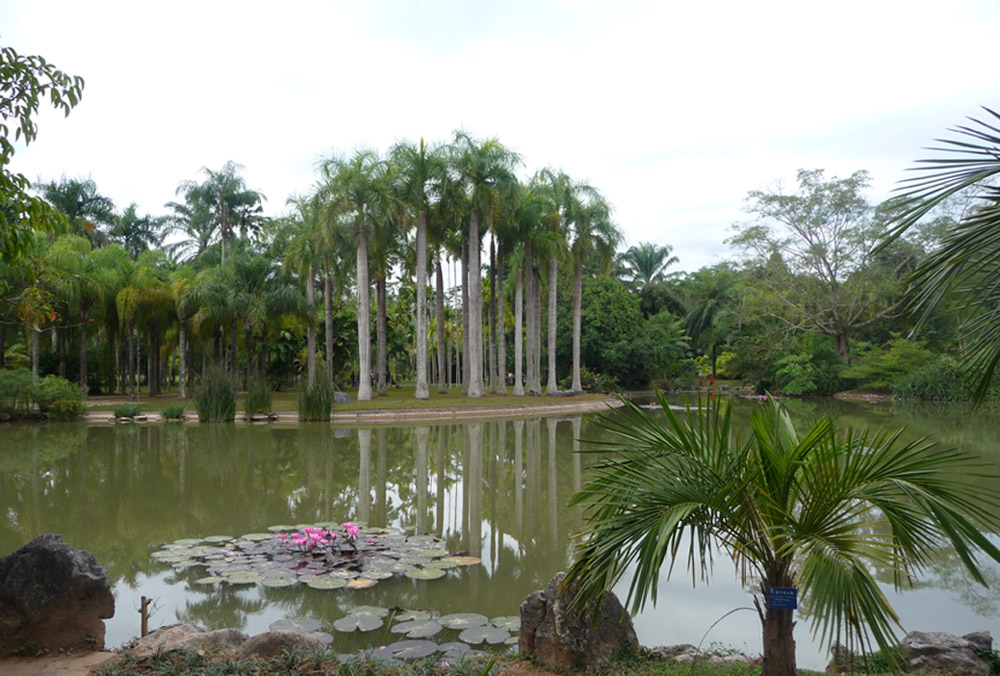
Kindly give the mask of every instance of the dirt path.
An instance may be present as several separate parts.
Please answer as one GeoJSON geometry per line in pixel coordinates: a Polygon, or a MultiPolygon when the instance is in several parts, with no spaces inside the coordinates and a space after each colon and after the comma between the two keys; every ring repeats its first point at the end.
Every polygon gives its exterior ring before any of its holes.
{"type": "Polygon", "coordinates": [[[86,676],[115,657],[115,652],[98,652],[48,655],[39,657],[21,657],[0,659],[0,673],[4,676],[86,676]]]}

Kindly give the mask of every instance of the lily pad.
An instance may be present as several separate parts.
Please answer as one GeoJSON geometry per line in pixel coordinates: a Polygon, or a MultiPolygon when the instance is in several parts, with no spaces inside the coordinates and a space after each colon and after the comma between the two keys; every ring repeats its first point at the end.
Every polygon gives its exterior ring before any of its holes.
{"type": "Polygon", "coordinates": [[[519,645],[519,635],[515,634],[507,639],[504,643],[505,645],[514,646],[519,645]]]}
{"type": "Polygon", "coordinates": [[[251,571],[234,571],[223,576],[226,581],[230,584],[239,585],[256,583],[262,581],[262,575],[259,573],[251,571]]]}
{"type": "Polygon", "coordinates": [[[438,559],[427,562],[424,567],[431,567],[441,569],[449,569],[458,567],[458,564],[456,562],[444,559],[438,559]]]}
{"type": "Polygon", "coordinates": [[[228,542],[234,539],[231,535],[214,535],[204,538],[204,541],[210,543],[219,543],[228,542]]]}
{"type": "Polygon", "coordinates": [[[510,636],[510,631],[491,625],[488,624],[484,625],[470,627],[462,631],[459,635],[459,640],[472,644],[479,644],[485,642],[491,644],[499,644],[505,642],[510,636]]]}
{"type": "Polygon", "coordinates": [[[417,659],[426,657],[437,652],[438,646],[435,642],[427,640],[404,640],[388,645],[386,649],[392,657],[399,659],[417,659]]]}
{"type": "Polygon", "coordinates": [[[443,629],[443,626],[436,621],[427,619],[429,620],[413,620],[401,622],[391,628],[391,633],[404,634],[409,638],[428,638],[437,634],[443,629]]]}
{"type": "Polygon", "coordinates": [[[273,533],[267,532],[269,533],[251,533],[243,535],[242,538],[249,540],[253,542],[260,542],[264,541],[269,540],[274,537],[273,533]]]}
{"type": "Polygon", "coordinates": [[[262,582],[263,586],[271,588],[283,588],[298,585],[299,581],[296,577],[267,577],[262,582]]]}
{"type": "Polygon", "coordinates": [[[267,530],[273,533],[279,533],[289,531],[294,531],[296,527],[289,525],[275,525],[273,526],[269,526],[267,530]]]}
{"type": "Polygon", "coordinates": [[[438,645],[438,650],[444,653],[445,658],[456,658],[470,655],[473,651],[469,644],[457,641],[455,642],[450,642],[438,645]]]}
{"type": "Polygon", "coordinates": [[[403,610],[395,615],[395,619],[400,622],[403,622],[415,620],[430,620],[432,617],[432,612],[425,610],[403,610]]]}
{"type": "Polygon", "coordinates": [[[466,556],[450,556],[441,560],[454,562],[460,566],[468,566],[481,564],[481,559],[476,557],[466,556]]]}
{"type": "Polygon", "coordinates": [[[347,581],[341,578],[334,578],[327,576],[314,577],[305,580],[305,584],[313,589],[326,590],[336,589],[345,587],[347,585],[347,581]]]}
{"type": "Polygon", "coordinates": [[[379,617],[373,615],[352,613],[334,622],[333,627],[336,631],[347,633],[358,631],[366,632],[375,630],[383,626],[383,620],[379,617]]]}
{"type": "Polygon", "coordinates": [[[439,568],[433,567],[414,569],[405,572],[405,576],[413,579],[422,580],[430,580],[437,579],[445,575],[445,571],[439,568]]]}
{"type": "Polygon", "coordinates": [[[438,622],[451,629],[458,629],[463,630],[467,628],[485,625],[489,620],[485,615],[474,613],[456,613],[443,616],[438,619],[438,622]]]}
{"type": "Polygon", "coordinates": [[[391,612],[388,608],[366,605],[358,606],[351,609],[351,614],[360,615],[369,615],[377,617],[386,617],[391,612]]]}
{"type": "Polygon", "coordinates": [[[362,578],[357,578],[348,581],[346,585],[347,588],[356,589],[365,589],[373,586],[377,584],[377,580],[362,578]]]}
{"type": "Polygon", "coordinates": [[[298,617],[289,617],[274,622],[269,625],[269,629],[272,631],[284,630],[302,633],[309,633],[321,631],[322,626],[322,622],[316,618],[298,617]]]}
{"type": "Polygon", "coordinates": [[[489,620],[489,624],[510,631],[515,632],[519,631],[521,621],[519,616],[499,616],[501,617],[496,617],[489,620]]]}
{"type": "Polygon", "coordinates": [[[226,578],[219,576],[207,576],[194,581],[194,584],[205,585],[212,585],[220,583],[227,581],[226,578]]]}
{"type": "Polygon", "coordinates": [[[426,549],[418,552],[418,556],[422,557],[431,558],[441,558],[446,557],[448,554],[447,550],[434,548],[435,549],[426,549]]]}

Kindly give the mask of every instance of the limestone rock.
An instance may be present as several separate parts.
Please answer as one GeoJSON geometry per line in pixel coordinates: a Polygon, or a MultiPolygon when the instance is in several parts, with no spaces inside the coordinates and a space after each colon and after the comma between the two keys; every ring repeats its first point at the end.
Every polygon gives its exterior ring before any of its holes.
{"type": "Polygon", "coordinates": [[[346,393],[337,391],[333,393],[334,403],[339,404],[349,403],[351,400],[350,396],[346,393]]]}
{"type": "Polygon", "coordinates": [[[989,633],[985,631],[977,632],[960,637],[940,632],[923,632],[915,631],[907,634],[903,641],[903,646],[906,652],[909,671],[943,671],[979,674],[990,674],[990,667],[979,655],[981,650],[992,651],[992,639],[989,633]]]}
{"type": "Polygon", "coordinates": [[[207,632],[199,627],[189,624],[175,624],[162,627],[152,631],[144,637],[137,639],[130,648],[130,652],[137,657],[147,656],[160,652],[165,652],[179,648],[184,642],[204,636],[207,632]]]}
{"type": "Polygon", "coordinates": [[[251,638],[241,645],[236,654],[242,656],[252,655],[265,658],[279,657],[286,651],[295,651],[299,653],[319,653],[325,649],[323,643],[316,637],[306,634],[284,630],[275,630],[260,634],[251,638]]]}
{"type": "Polygon", "coordinates": [[[196,634],[180,642],[176,647],[191,651],[203,650],[212,653],[235,653],[243,643],[249,639],[248,635],[236,629],[220,629],[196,634]]]}
{"type": "Polygon", "coordinates": [[[566,573],[557,573],[550,581],[547,590],[532,592],[521,605],[521,624],[518,647],[522,653],[534,653],[536,661],[543,666],[564,669],[573,669],[582,666],[592,668],[601,666],[622,649],[633,651],[638,650],[638,642],[629,616],[613,593],[605,592],[593,623],[591,616],[571,612],[569,608],[573,599],[573,592],[560,589],[566,573]]]}
{"type": "Polygon", "coordinates": [[[0,656],[6,655],[30,641],[37,646],[48,650],[101,649],[104,645],[105,627],[103,619],[114,616],[114,600],[107,571],[99,565],[90,553],[72,548],[58,534],[45,534],[36,538],[20,549],[0,559],[0,656]]]}

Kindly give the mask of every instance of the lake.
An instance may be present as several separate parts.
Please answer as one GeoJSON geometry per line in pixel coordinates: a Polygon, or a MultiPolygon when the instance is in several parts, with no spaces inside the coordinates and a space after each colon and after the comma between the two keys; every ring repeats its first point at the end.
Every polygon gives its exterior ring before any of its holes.
{"type": "MultiPolygon", "coordinates": [[[[139,597],[154,598],[150,627],[184,621],[210,628],[235,627],[254,635],[284,617],[313,617],[329,625],[357,605],[432,609],[441,613],[476,612],[492,617],[517,614],[521,600],[566,566],[572,551],[570,536],[582,527],[583,511],[566,506],[596,457],[574,453],[582,440],[607,438],[595,415],[570,417],[370,428],[336,427],[323,423],[259,426],[236,424],[162,425],[10,424],[0,425],[0,554],[7,554],[43,532],[60,533],[69,544],[92,553],[110,574],[117,605],[115,617],[107,622],[107,646],[117,647],[139,634],[139,597]],[[448,551],[481,558],[481,565],[453,568],[438,580],[414,580],[398,574],[368,589],[315,590],[301,585],[284,588],[195,584],[206,573],[200,568],[176,569],[150,556],[165,543],[185,538],[255,533],[279,524],[297,525],[351,521],[408,533],[430,533],[442,538],[448,551]]],[[[659,603],[634,619],[641,644],[718,643],[753,652],[760,651],[760,627],[755,613],[740,609],[715,624],[727,612],[752,605],[725,557],[716,557],[713,578],[694,587],[682,561],[661,588],[659,603]]],[[[796,421],[835,414],[842,425],[906,428],[906,439],[929,435],[946,445],[968,448],[986,457],[992,469],[968,479],[1000,490],[1000,480],[986,476],[1000,467],[1000,425],[994,412],[968,413],[963,407],[876,405],[823,399],[787,401],[796,421]]],[[[913,588],[896,594],[886,578],[883,587],[907,629],[961,633],[984,629],[1000,633],[1000,568],[988,566],[989,590],[973,584],[944,550],[913,588]]],[[[796,632],[800,667],[825,667],[826,654],[812,639],[807,618],[800,618],[796,632]]],[[[337,636],[339,651],[395,639],[380,635],[363,641],[337,636]]],[[[736,418],[744,421],[757,402],[735,399],[736,418]]],[[[624,601],[627,586],[616,589],[624,601]]]]}

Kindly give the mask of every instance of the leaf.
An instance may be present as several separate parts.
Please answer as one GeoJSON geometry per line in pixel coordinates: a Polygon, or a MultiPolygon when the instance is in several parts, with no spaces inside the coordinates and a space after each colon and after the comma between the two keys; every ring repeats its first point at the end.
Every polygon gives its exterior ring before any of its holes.
{"type": "Polygon", "coordinates": [[[321,590],[328,590],[342,588],[347,585],[347,581],[341,578],[334,578],[327,576],[315,576],[305,580],[305,584],[311,588],[321,590]]]}
{"type": "Polygon", "coordinates": [[[438,618],[438,622],[451,629],[464,629],[484,625],[488,622],[488,618],[484,615],[475,613],[453,613],[438,618]]]}
{"type": "Polygon", "coordinates": [[[412,620],[399,623],[391,628],[391,633],[404,634],[410,638],[427,638],[435,635],[442,631],[443,626],[434,620],[412,620]]]}
{"type": "Polygon", "coordinates": [[[204,538],[204,541],[210,543],[217,543],[228,542],[234,539],[231,535],[215,535],[204,538]]]}
{"type": "Polygon", "coordinates": [[[519,631],[521,621],[520,616],[501,616],[490,619],[488,622],[494,626],[514,632],[519,631]]]}
{"type": "Polygon", "coordinates": [[[430,620],[432,617],[432,612],[425,610],[403,610],[395,615],[395,619],[400,622],[415,620],[430,620]]]}
{"type": "Polygon", "coordinates": [[[219,576],[208,576],[195,580],[193,584],[206,585],[212,585],[224,582],[227,582],[226,578],[219,576]]]}
{"type": "Polygon", "coordinates": [[[428,656],[437,652],[438,647],[435,642],[427,640],[404,640],[389,645],[385,648],[393,657],[400,659],[417,659],[428,656]]]}
{"type": "Polygon", "coordinates": [[[298,585],[299,581],[296,577],[272,577],[270,578],[266,578],[262,581],[262,585],[269,588],[283,588],[298,585]]]}
{"type": "Polygon", "coordinates": [[[390,612],[389,608],[365,605],[357,606],[351,609],[351,614],[365,615],[369,615],[377,617],[386,617],[390,612]]]}
{"type": "Polygon", "coordinates": [[[438,549],[426,549],[418,552],[418,556],[422,557],[431,558],[440,558],[444,557],[448,555],[447,551],[443,549],[438,549]]]}
{"type": "Polygon", "coordinates": [[[237,571],[228,573],[223,576],[228,583],[234,585],[253,584],[261,581],[263,577],[260,573],[249,571],[237,571]]]}
{"type": "Polygon", "coordinates": [[[333,623],[333,628],[340,632],[348,633],[356,631],[366,632],[375,630],[383,626],[383,620],[379,617],[373,615],[352,613],[338,620],[333,623]]]}
{"type": "Polygon", "coordinates": [[[481,564],[481,559],[476,557],[466,556],[450,556],[441,560],[446,561],[450,561],[455,563],[460,566],[468,566],[481,564]]]}
{"type": "Polygon", "coordinates": [[[477,644],[486,642],[490,644],[499,644],[505,642],[510,636],[510,631],[486,623],[485,625],[470,627],[462,631],[459,635],[459,640],[472,644],[477,644]]]}
{"type": "Polygon", "coordinates": [[[362,578],[357,578],[348,581],[346,585],[347,588],[356,589],[364,589],[369,588],[377,584],[377,580],[362,578]]]}
{"type": "Polygon", "coordinates": [[[271,623],[268,628],[272,631],[287,630],[302,633],[309,633],[321,631],[322,623],[319,619],[304,617],[288,617],[271,623]]]}
{"type": "Polygon", "coordinates": [[[405,576],[412,579],[423,580],[430,580],[437,579],[444,576],[446,574],[444,570],[434,567],[414,569],[405,572],[405,576]]]}
{"type": "Polygon", "coordinates": [[[203,540],[200,538],[185,538],[174,541],[173,545],[186,546],[192,546],[200,544],[203,540]]]}

